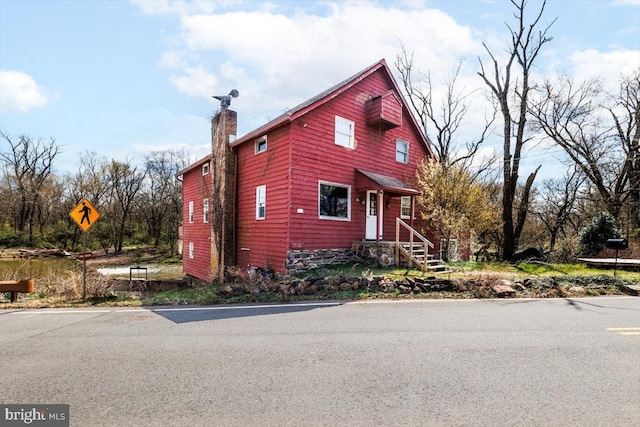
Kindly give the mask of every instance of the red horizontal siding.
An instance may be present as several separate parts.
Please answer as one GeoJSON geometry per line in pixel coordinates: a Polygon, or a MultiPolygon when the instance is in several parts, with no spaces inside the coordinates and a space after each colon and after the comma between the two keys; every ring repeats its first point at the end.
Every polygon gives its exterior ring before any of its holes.
{"type": "Polygon", "coordinates": [[[237,200],[237,249],[239,254],[248,249],[250,254],[249,261],[251,265],[263,267],[279,271],[283,269],[288,243],[288,220],[289,198],[289,160],[288,127],[284,126],[267,135],[267,151],[257,154],[253,143],[247,143],[237,147],[238,165],[237,200]],[[265,219],[256,220],[256,187],[266,185],[266,206],[265,219]]]}
{"type": "MultiPolygon", "coordinates": [[[[409,184],[414,182],[417,163],[428,154],[421,142],[419,134],[413,127],[405,111],[401,126],[385,132],[367,125],[366,102],[370,97],[389,91],[391,85],[380,73],[376,73],[333,100],[314,110],[302,118],[307,127],[293,126],[292,176],[291,243],[292,247],[313,248],[339,248],[350,247],[352,242],[365,238],[365,207],[356,200],[365,198],[365,192],[357,193],[355,186],[355,169],[361,169],[395,177],[409,184]],[[333,182],[351,186],[351,221],[320,220],[318,209],[318,181],[333,182]],[[334,118],[336,114],[355,122],[355,150],[334,144],[334,118]],[[409,164],[396,162],[396,138],[409,142],[409,164]],[[304,209],[304,214],[295,214],[298,208],[304,209]]],[[[385,207],[389,199],[387,195],[383,204],[383,239],[390,240],[395,239],[395,218],[400,215],[400,198],[392,198],[390,208],[385,207]]]]}
{"type": "Polygon", "coordinates": [[[205,281],[211,281],[211,223],[204,223],[203,201],[208,198],[211,207],[211,174],[203,176],[201,168],[196,168],[183,174],[183,269],[184,273],[205,281]],[[189,201],[194,203],[194,223],[189,222],[189,201]],[[194,259],[189,258],[189,243],[194,244],[194,259]]]}
{"type": "MultiPolygon", "coordinates": [[[[414,182],[417,163],[427,155],[421,136],[406,111],[402,112],[402,126],[387,131],[367,125],[366,103],[373,97],[382,95],[395,87],[380,70],[358,83],[337,97],[314,109],[295,121],[271,131],[267,136],[267,151],[256,155],[254,145],[250,140],[236,147],[238,159],[237,210],[237,252],[243,256],[250,252],[250,264],[282,271],[288,249],[310,249],[349,248],[354,240],[365,239],[365,207],[357,201],[366,195],[355,189],[355,169],[361,169],[395,177],[409,184],[414,182]],[[349,221],[319,219],[318,194],[319,180],[351,186],[351,217],[349,221]],[[355,148],[351,149],[336,145],[334,141],[335,114],[355,122],[355,148]],[[266,185],[266,219],[255,220],[256,186],[266,185]],[[396,162],[396,138],[409,142],[409,164],[396,162]]],[[[395,218],[400,215],[400,198],[389,199],[387,194],[382,207],[384,220],[383,238],[389,240],[395,239],[395,218]],[[388,199],[391,207],[386,207],[388,199]]]]}

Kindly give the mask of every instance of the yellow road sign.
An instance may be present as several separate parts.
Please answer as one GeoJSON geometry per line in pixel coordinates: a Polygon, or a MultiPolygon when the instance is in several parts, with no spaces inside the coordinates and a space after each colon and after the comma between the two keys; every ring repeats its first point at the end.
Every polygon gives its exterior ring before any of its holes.
{"type": "Polygon", "coordinates": [[[72,219],[76,222],[81,229],[85,232],[100,218],[100,214],[87,199],[83,199],[76,206],[69,214],[72,219]]]}

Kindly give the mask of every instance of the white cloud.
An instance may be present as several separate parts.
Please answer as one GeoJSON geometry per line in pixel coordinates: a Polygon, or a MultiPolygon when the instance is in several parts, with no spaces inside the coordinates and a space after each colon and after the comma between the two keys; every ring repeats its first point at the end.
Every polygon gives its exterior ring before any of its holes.
{"type": "Polygon", "coordinates": [[[217,86],[217,77],[206,70],[201,64],[195,67],[187,67],[182,75],[170,77],[171,83],[181,92],[194,97],[202,97],[209,98],[217,86]]]}
{"type": "Polygon", "coordinates": [[[24,113],[28,113],[31,109],[43,107],[49,100],[43,88],[39,86],[31,76],[21,71],[9,70],[0,70],[0,108],[4,111],[18,111],[24,113]]]}
{"type": "Polygon", "coordinates": [[[614,0],[614,3],[622,5],[639,6],[640,8],[640,0],[614,0]]]}
{"type": "Polygon", "coordinates": [[[640,50],[616,50],[609,52],[601,52],[595,49],[586,49],[588,50],[574,52],[569,58],[573,66],[573,76],[580,81],[594,76],[598,76],[606,78],[605,80],[616,82],[621,75],[627,75],[640,67],[640,50]]]}
{"type": "Polygon", "coordinates": [[[185,70],[180,77],[174,76],[170,80],[180,91],[191,96],[209,96],[236,88],[240,91],[247,114],[251,111],[276,115],[385,57],[392,70],[395,58],[401,49],[401,42],[415,53],[416,67],[441,75],[449,71],[459,57],[474,56],[481,50],[481,44],[474,38],[470,28],[457,24],[449,15],[434,9],[416,9],[416,3],[409,9],[383,7],[366,2],[325,3],[321,14],[312,14],[299,9],[289,16],[277,13],[277,8],[264,7],[253,11],[233,11],[215,14],[180,14],[182,49],[179,53],[167,53],[163,59],[164,65],[181,66],[185,70]],[[209,58],[222,55],[225,59],[224,63],[213,63],[209,58]],[[189,54],[189,65],[180,64],[189,54]],[[199,81],[198,76],[205,76],[205,80],[199,81]]]}
{"type": "Polygon", "coordinates": [[[168,51],[163,53],[161,61],[161,65],[167,68],[176,68],[187,67],[188,63],[180,52],[174,51],[168,51]]]}

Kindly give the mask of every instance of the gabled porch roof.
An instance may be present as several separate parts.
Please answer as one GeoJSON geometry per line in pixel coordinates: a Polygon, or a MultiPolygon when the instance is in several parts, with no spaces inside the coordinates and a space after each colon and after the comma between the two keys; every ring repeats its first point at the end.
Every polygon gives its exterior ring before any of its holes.
{"type": "Polygon", "coordinates": [[[360,191],[373,190],[381,190],[392,195],[401,196],[415,196],[421,193],[417,190],[412,188],[407,184],[396,178],[368,171],[356,169],[356,190],[360,191]]]}

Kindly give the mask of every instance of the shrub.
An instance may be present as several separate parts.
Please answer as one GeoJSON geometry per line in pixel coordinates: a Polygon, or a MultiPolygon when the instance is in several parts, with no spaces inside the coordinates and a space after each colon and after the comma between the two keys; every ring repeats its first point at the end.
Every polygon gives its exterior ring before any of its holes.
{"type": "Polygon", "coordinates": [[[580,245],[578,236],[573,235],[559,238],[555,246],[555,250],[548,255],[548,262],[553,263],[574,263],[580,252],[580,245]]]}
{"type": "Polygon", "coordinates": [[[615,219],[613,216],[606,212],[602,212],[593,218],[592,222],[583,228],[580,232],[580,250],[583,255],[588,256],[595,256],[604,248],[607,240],[620,237],[620,233],[616,226],[615,219]]]}

